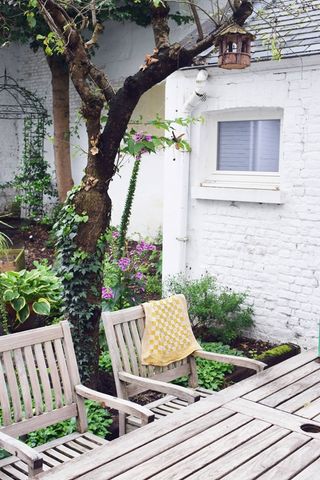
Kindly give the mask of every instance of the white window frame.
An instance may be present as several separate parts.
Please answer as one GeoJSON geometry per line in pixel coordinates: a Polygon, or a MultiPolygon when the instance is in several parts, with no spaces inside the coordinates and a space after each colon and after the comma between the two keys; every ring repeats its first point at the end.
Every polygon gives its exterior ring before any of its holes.
{"type": "Polygon", "coordinates": [[[276,108],[268,109],[261,108],[256,109],[225,111],[210,111],[203,114],[205,120],[199,133],[199,143],[198,156],[200,155],[202,163],[200,185],[192,188],[192,197],[196,198],[239,201],[249,201],[263,203],[283,203],[283,196],[280,190],[280,173],[282,153],[282,126],[283,110],[276,108]],[[280,120],[279,170],[278,172],[232,171],[225,171],[217,170],[218,156],[218,122],[229,121],[272,120],[280,120]]]}

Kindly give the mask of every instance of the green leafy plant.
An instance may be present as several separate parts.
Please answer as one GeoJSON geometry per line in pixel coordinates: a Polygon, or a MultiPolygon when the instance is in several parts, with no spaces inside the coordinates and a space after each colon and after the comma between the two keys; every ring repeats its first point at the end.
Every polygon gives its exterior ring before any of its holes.
{"type": "Polygon", "coordinates": [[[243,330],[253,325],[253,308],[245,303],[247,297],[245,293],[237,293],[226,287],[219,286],[213,276],[206,274],[199,279],[193,280],[180,276],[171,277],[168,281],[166,287],[171,293],[181,293],[185,295],[187,301],[190,318],[196,334],[198,334],[204,339],[210,338],[221,341],[224,343],[229,343],[242,334],[243,330]]]}
{"type": "MultiPolygon", "coordinates": [[[[34,447],[41,445],[50,441],[67,435],[76,431],[76,421],[74,417],[72,419],[64,421],[48,427],[28,434],[26,442],[29,446],[34,447]]],[[[94,434],[104,438],[108,436],[109,432],[109,428],[112,423],[111,417],[108,411],[95,402],[89,400],[85,402],[86,406],[88,422],[88,430],[94,434]]]]}
{"type": "Polygon", "coordinates": [[[9,313],[9,318],[11,317],[13,329],[18,325],[26,321],[32,313],[42,316],[54,317],[58,314],[61,304],[61,285],[59,280],[52,270],[52,267],[45,264],[41,264],[35,261],[35,269],[30,271],[24,270],[17,272],[10,271],[0,274],[0,287],[2,294],[2,301],[6,306],[9,313]]]}
{"type": "MultiPolygon", "coordinates": [[[[196,358],[197,371],[199,384],[203,388],[216,391],[219,390],[225,386],[226,375],[232,373],[234,369],[234,365],[214,361],[210,361],[198,358],[196,358]]],[[[244,355],[237,350],[218,342],[217,343],[211,342],[213,343],[200,343],[204,351],[240,356],[244,355]]],[[[188,387],[187,377],[182,377],[173,383],[188,387]]]]}
{"type": "MultiPolygon", "coordinates": [[[[11,239],[2,231],[0,229],[0,254],[3,255],[8,248],[9,248],[12,243],[11,239]]],[[[7,223],[0,220],[0,227],[7,227],[12,228],[7,223]]]]}

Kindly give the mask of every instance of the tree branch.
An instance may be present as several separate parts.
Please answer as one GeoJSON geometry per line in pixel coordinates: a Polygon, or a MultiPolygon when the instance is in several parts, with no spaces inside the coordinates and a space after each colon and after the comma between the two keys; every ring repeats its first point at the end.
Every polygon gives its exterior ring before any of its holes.
{"type": "Polygon", "coordinates": [[[199,41],[203,39],[204,37],[203,31],[200,19],[198,13],[195,3],[190,3],[190,9],[191,9],[198,32],[198,39],[199,41]]]}
{"type": "Polygon", "coordinates": [[[170,43],[169,38],[170,29],[168,23],[168,16],[170,9],[167,4],[163,2],[164,3],[157,7],[153,6],[151,8],[151,12],[152,16],[151,23],[153,30],[156,48],[159,50],[165,48],[169,47],[170,43]]]}
{"type": "Polygon", "coordinates": [[[105,100],[109,101],[114,96],[114,91],[106,75],[102,72],[98,72],[97,68],[93,66],[89,59],[84,43],[78,31],[74,28],[73,23],[64,9],[53,0],[38,0],[39,9],[45,20],[53,31],[55,31],[64,42],[65,46],[65,56],[68,64],[71,77],[77,91],[84,104],[88,105],[92,108],[96,107],[102,109],[105,100]],[[102,91],[104,98],[91,87],[90,80],[92,80],[102,91]]]}

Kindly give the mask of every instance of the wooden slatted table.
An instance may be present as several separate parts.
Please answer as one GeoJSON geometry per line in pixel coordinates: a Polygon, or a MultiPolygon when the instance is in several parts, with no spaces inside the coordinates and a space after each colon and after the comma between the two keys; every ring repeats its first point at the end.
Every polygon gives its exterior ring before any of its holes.
{"type": "Polygon", "coordinates": [[[137,430],[95,450],[37,477],[38,479],[57,480],[148,480],[177,480],[181,479],[204,480],[211,479],[246,480],[260,479],[265,480],[316,480],[320,479],[320,365],[317,360],[315,350],[311,350],[228,388],[164,419],[137,430]],[[300,428],[306,424],[312,425],[306,428],[319,431],[305,431],[300,428]]]}

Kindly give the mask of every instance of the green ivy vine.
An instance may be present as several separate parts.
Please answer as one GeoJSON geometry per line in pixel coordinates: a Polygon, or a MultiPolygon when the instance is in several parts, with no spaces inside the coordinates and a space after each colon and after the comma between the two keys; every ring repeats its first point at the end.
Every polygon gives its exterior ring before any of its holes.
{"type": "Polygon", "coordinates": [[[90,335],[90,329],[94,329],[93,320],[96,316],[98,308],[100,314],[100,306],[101,292],[98,292],[93,283],[97,284],[97,278],[102,280],[102,261],[104,256],[106,240],[103,234],[97,243],[96,251],[91,254],[78,247],[75,241],[80,225],[88,221],[87,212],[77,213],[73,201],[77,192],[82,189],[81,185],[73,188],[69,194],[66,202],[62,209],[59,220],[54,227],[57,240],[58,258],[58,267],[57,274],[61,278],[63,289],[64,316],[70,321],[72,330],[75,349],[82,381],[87,382],[90,378],[93,366],[94,353],[98,347],[95,343],[94,335],[90,335]],[[88,297],[96,297],[99,303],[95,304],[88,301],[88,297]],[[94,275],[95,282],[91,281],[94,275]]]}

